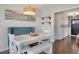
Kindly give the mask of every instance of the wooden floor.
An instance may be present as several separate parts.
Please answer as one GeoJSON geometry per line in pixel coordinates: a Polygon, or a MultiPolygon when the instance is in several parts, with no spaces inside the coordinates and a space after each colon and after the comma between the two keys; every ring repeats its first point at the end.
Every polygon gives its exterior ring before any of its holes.
{"type": "Polygon", "coordinates": [[[68,36],[60,40],[56,40],[53,44],[53,53],[56,54],[78,54],[79,52],[79,41],[76,42],[76,37],[72,36],[68,36]]]}

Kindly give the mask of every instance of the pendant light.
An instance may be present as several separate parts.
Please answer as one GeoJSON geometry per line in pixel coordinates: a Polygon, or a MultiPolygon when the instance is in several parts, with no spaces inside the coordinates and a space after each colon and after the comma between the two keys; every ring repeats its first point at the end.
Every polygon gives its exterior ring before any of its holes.
{"type": "Polygon", "coordinates": [[[35,15],[36,13],[35,7],[34,9],[30,4],[29,6],[24,8],[24,14],[29,15],[35,15]]]}

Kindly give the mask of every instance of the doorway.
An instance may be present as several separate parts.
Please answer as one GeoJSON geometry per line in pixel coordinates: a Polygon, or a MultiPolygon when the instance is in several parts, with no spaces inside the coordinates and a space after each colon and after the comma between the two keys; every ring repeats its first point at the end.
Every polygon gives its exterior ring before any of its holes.
{"type": "Polygon", "coordinates": [[[71,22],[71,33],[72,35],[76,35],[79,34],[79,19],[72,19],[71,22]]]}

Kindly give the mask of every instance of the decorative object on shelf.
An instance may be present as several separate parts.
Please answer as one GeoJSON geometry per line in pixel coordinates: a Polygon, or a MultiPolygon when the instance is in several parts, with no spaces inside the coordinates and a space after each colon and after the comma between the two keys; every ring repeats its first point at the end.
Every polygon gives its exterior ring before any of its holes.
{"type": "Polygon", "coordinates": [[[47,23],[51,24],[51,22],[42,22],[42,24],[47,23]]]}
{"type": "Polygon", "coordinates": [[[10,20],[20,20],[31,21],[35,21],[35,17],[31,15],[29,15],[21,14],[11,10],[7,10],[6,8],[5,13],[5,19],[10,20]]]}
{"type": "Polygon", "coordinates": [[[47,17],[42,17],[42,21],[43,20],[47,18],[49,18],[51,21],[51,17],[49,16],[47,17]]]}
{"type": "Polygon", "coordinates": [[[34,9],[30,4],[29,6],[24,8],[24,14],[29,15],[35,15],[36,13],[35,7],[34,9]]]}
{"type": "Polygon", "coordinates": [[[45,25],[43,24],[47,23],[51,24],[51,20],[50,22],[51,18],[50,16],[46,17],[42,17],[42,24],[45,25]]]}

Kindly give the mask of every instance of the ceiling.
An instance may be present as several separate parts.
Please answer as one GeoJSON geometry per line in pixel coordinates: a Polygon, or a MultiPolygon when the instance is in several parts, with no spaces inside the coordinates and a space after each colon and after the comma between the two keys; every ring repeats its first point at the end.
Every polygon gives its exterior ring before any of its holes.
{"type": "MultiPolygon", "coordinates": [[[[31,6],[33,6],[37,11],[38,12],[45,11],[46,10],[50,11],[49,10],[57,12],[55,11],[59,11],[72,8],[79,7],[79,4],[31,4],[31,6]]],[[[23,8],[28,6],[28,4],[4,4],[0,5],[0,7],[2,7],[6,9],[10,9],[21,13],[22,11],[23,13],[23,8]]]]}

